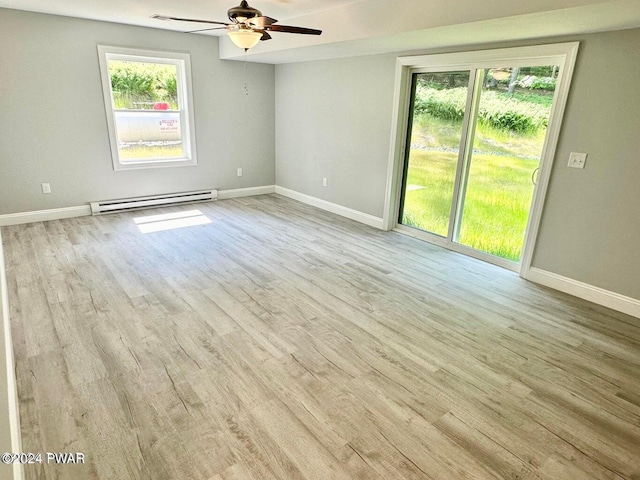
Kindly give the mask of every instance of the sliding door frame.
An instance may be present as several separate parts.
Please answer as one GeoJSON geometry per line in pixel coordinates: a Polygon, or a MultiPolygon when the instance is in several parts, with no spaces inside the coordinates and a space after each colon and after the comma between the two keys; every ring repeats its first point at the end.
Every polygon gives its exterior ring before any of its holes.
{"type": "Polygon", "coordinates": [[[526,278],[531,265],[550,176],[578,49],[579,42],[564,43],[456,53],[398,57],[396,63],[393,115],[383,222],[383,230],[397,230],[423,239],[449,249],[517,271],[526,278]],[[506,66],[534,66],[538,65],[559,65],[559,71],[545,140],[540,160],[538,181],[535,189],[525,235],[520,263],[509,261],[451,242],[446,238],[401,225],[398,221],[402,195],[407,143],[407,133],[410,129],[409,120],[412,107],[411,103],[412,73],[424,71],[469,71],[474,79],[478,70],[506,66]]]}

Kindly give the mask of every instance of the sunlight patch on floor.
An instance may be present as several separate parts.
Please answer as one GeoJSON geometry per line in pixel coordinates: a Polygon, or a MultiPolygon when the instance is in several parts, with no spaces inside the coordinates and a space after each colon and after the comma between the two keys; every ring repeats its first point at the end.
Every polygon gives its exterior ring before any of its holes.
{"type": "Polygon", "coordinates": [[[191,210],[189,211],[178,212],[155,215],[151,215],[143,217],[138,217],[133,219],[141,233],[150,233],[188,227],[207,224],[212,221],[199,210],[191,210]]]}

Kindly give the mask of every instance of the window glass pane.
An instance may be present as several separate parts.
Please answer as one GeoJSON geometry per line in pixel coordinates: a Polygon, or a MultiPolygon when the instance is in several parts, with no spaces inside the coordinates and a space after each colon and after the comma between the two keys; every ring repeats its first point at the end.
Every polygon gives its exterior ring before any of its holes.
{"type": "Polygon", "coordinates": [[[544,144],[559,66],[547,66],[496,68],[482,71],[482,87],[479,100],[475,132],[464,197],[459,206],[462,210],[459,234],[454,240],[465,246],[512,261],[519,261],[535,187],[534,183],[544,144]]]}
{"type": "Polygon", "coordinates": [[[177,91],[178,76],[176,64],[171,64],[110,59],[108,63],[115,119],[119,157],[122,163],[149,160],[164,160],[185,157],[182,139],[182,130],[180,122],[180,108],[177,91]]]}
{"type": "Polygon", "coordinates": [[[175,64],[153,63],[117,60],[111,59],[108,63],[114,109],[157,110],[180,110],[177,92],[177,68],[175,64]]]}
{"type": "Polygon", "coordinates": [[[455,181],[470,71],[462,72],[430,73],[413,74],[414,101],[412,108],[412,122],[407,148],[408,152],[403,201],[400,223],[446,237],[448,233],[455,181]]]}
{"type": "Polygon", "coordinates": [[[116,111],[115,117],[119,155],[122,162],[158,159],[180,158],[185,156],[182,139],[182,131],[180,123],[180,114],[176,112],[152,111],[130,111],[116,111]]]}

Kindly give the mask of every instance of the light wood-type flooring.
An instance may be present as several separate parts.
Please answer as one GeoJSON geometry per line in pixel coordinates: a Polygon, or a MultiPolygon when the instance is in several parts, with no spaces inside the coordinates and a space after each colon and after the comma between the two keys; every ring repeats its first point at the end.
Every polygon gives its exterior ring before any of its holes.
{"type": "MultiPolygon", "coordinates": [[[[351,479],[640,479],[640,320],[528,283],[513,273],[393,232],[382,232],[275,195],[3,228],[23,444],[25,452],[84,452],[85,465],[26,465],[26,479],[116,479],[184,480],[351,479]],[[196,219],[198,209],[211,223],[143,234],[133,219],[169,213],[196,219]]],[[[164,224],[147,219],[141,222],[156,228],[164,224]]]]}

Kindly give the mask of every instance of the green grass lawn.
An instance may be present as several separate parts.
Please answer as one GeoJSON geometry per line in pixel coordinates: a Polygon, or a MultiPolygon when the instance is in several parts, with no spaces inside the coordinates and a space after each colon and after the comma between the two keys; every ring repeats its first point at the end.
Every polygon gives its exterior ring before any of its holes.
{"type": "MultiPolygon", "coordinates": [[[[517,135],[499,130],[483,127],[478,130],[472,160],[458,243],[513,261],[519,260],[533,192],[531,176],[538,163],[544,132],[532,135],[517,135]]],[[[425,115],[415,119],[412,135],[412,145],[420,147],[411,149],[402,223],[446,237],[448,229],[456,165],[458,153],[446,149],[457,148],[460,135],[458,124],[430,118],[425,115]]]]}
{"type": "Polygon", "coordinates": [[[457,154],[453,153],[430,151],[412,150],[410,157],[403,211],[402,223],[411,226],[445,237],[447,236],[457,160],[457,154]]]}

